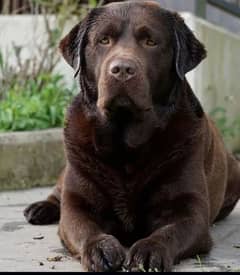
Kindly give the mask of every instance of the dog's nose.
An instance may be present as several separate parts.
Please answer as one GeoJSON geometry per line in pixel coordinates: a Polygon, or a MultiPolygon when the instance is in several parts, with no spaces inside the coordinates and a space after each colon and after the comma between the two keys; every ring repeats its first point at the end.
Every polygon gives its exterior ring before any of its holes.
{"type": "Polygon", "coordinates": [[[111,76],[120,81],[125,81],[129,80],[135,76],[136,72],[136,66],[133,61],[124,59],[114,59],[110,64],[109,72],[111,76]]]}

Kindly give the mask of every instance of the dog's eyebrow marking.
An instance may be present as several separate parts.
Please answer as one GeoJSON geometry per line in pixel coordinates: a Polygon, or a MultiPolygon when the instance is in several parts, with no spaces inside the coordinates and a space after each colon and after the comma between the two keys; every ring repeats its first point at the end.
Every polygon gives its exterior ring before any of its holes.
{"type": "Polygon", "coordinates": [[[97,35],[108,35],[114,37],[115,37],[121,34],[122,30],[121,26],[122,24],[117,25],[111,24],[107,24],[109,25],[106,25],[99,29],[97,35]]]}
{"type": "Polygon", "coordinates": [[[156,31],[152,28],[148,26],[144,25],[141,26],[137,27],[136,27],[134,31],[134,32],[136,36],[141,38],[142,37],[151,36],[156,34],[156,31]]]}

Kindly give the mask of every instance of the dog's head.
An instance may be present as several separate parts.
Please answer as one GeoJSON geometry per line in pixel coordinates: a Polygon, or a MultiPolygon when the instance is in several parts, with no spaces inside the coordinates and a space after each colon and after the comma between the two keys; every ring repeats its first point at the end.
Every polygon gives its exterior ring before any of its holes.
{"type": "Polygon", "coordinates": [[[136,147],[148,141],[156,128],[164,125],[164,111],[159,117],[159,110],[166,110],[173,102],[172,94],[175,88],[175,84],[184,80],[185,74],[197,66],[206,55],[204,47],[197,39],[178,14],[162,9],[158,3],[153,1],[129,1],[113,3],[94,9],[86,16],[84,20],[74,27],[66,37],[60,42],[60,49],[64,58],[76,71],[79,77],[82,90],[81,92],[87,106],[94,111],[101,125],[111,125],[121,131],[124,143],[130,147],[136,147]]]}

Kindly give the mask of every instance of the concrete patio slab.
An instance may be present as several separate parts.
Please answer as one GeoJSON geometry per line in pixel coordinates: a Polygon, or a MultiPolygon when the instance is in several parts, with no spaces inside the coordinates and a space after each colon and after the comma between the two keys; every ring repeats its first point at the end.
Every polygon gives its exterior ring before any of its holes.
{"type": "MultiPolygon", "coordinates": [[[[80,264],[69,256],[61,244],[57,232],[57,225],[45,226],[34,226],[27,224],[22,213],[27,204],[45,198],[51,189],[47,188],[37,188],[28,190],[20,191],[4,192],[0,193],[0,271],[83,271],[80,264]]],[[[184,261],[173,269],[177,271],[240,271],[240,203],[237,207],[227,219],[214,225],[212,229],[212,233],[214,241],[214,247],[209,255],[196,257],[192,259],[184,261]]]]}

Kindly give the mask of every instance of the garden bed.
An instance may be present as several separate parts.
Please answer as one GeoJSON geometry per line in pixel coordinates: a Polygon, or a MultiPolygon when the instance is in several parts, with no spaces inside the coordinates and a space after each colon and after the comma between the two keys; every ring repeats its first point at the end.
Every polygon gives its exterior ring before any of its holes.
{"type": "Polygon", "coordinates": [[[20,132],[4,133],[0,134],[0,191],[5,190],[20,189],[41,186],[48,186],[54,184],[61,170],[64,166],[65,160],[63,148],[62,129],[59,128],[45,130],[20,132]]]}

